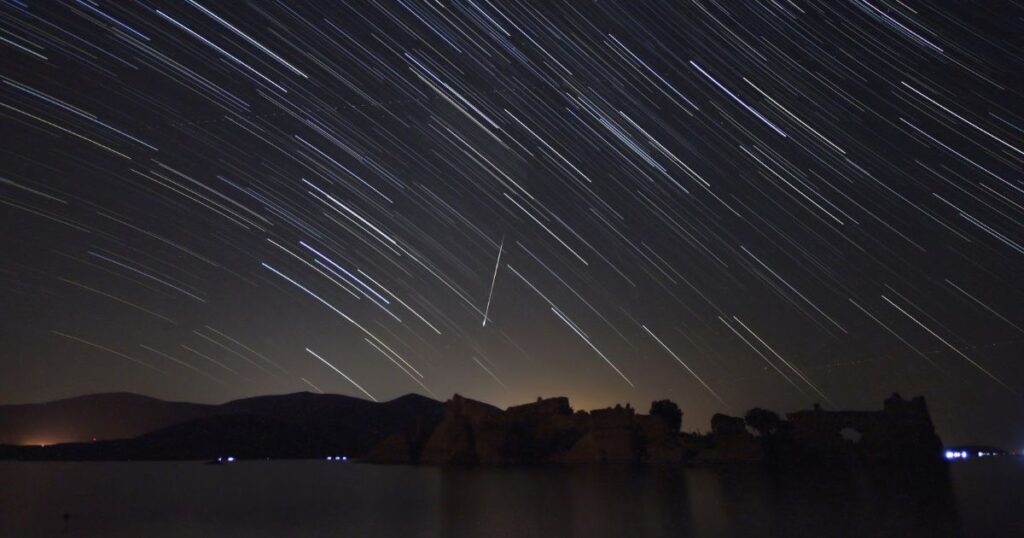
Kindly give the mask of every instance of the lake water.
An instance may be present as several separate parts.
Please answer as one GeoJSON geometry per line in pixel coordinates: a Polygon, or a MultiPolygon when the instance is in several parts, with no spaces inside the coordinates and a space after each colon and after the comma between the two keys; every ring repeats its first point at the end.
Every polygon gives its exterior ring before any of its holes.
{"type": "Polygon", "coordinates": [[[511,537],[741,537],[754,536],[863,537],[1024,536],[1024,459],[996,458],[953,463],[947,477],[911,485],[896,477],[841,476],[829,471],[800,476],[782,475],[751,467],[677,469],[616,467],[572,468],[442,468],[367,465],[321,461],[260,461],[211,466],[196,462],[56,463],[0,462],[0,537],[98,536],[111,537],[511,537]]]}

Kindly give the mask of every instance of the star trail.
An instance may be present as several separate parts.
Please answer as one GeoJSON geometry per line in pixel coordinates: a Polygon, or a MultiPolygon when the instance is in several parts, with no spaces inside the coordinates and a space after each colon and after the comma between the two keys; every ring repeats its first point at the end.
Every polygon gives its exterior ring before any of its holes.
{"type": "Polygon", "coordinates": [[[386,400],[412,391],[444,399],[455,392],[503,405],[561,393],[584,407],[667,397],[681,403],[688,428],[703,428],[710,414],[752,407],[870,406],[892,391],[927,395],[937,421],[954,438],[997,429],[1006,441],[1024,441],[1024,433],[982,417],[989,408],[1024,409],[1024,285],[1024,7],[1017,2],[779,1],[526,2],[518,0],[315,2],[3,1],[0,10],[0,342],[0,391],[6,404],[114,390],[205,401],[309,389],[386,400]]]}

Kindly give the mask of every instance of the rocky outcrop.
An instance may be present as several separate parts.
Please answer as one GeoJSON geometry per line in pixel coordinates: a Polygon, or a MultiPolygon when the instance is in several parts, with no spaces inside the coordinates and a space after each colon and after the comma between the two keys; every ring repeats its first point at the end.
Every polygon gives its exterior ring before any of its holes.
{"type": "Polygon", "coordinates": [[[741,436],[748,433],[746,427],[744,419],[740,417],[734,417],[722,414],[714,414],[711,421],[712,435],[719,437],[730,437],[741,436]]]}
{"type": "Polygon", "coordinates": [[[787,414],[790,439],[785,456],[803,460],[832,461],[852,460],[869,463],[919,463],[941,460],[942,443],[935,431],[925,400],[920,396],[907,401],[897,393],[885,399],[882,411],[826,411],[819,408],[787,414]]]}
{"type": "Polygon", "coordinates": [[[487,422],[493,422],[503,411],[488,404],[464,398],[456,394],[452,399],[446,402],[444,416],[428,439],[422,453],[420,461],[426,464],[454,464],[497,463],[496,450],[502,431],[487,422]],[[480,457],[482,452],[485,456],[482,461],[480,457]]]}
{"type": "Polygon", "coordinates": [[[643,444],[642,453],[647,463],[660,465],[669,464],[681,464],[684,460],[684,451],[680,436],[667,421],[660,417],[648,415],[638,415],[637,420],[639,428],[639,438],[643,444]]]}
{"type": "Polygon", "coordinates": [[[446,403],[444,417],[427,442],[422,454],[421,462],[433,464],[460,464],[475,463],[495,465],[522,463],[541,463],[551,460],[554,454],[567,450],[584,434],[582,421],[574,415],[567,398],[539,399],[534,403],[511,407],[504,411],[494,407],[456,395],[446,403]]]}
{"type": "Polygon", "coordinates": [[[722,414],[715,414],[711,420],[712,432],[705,441],[703,446],[692,459],[692,463],[701,464],[746,463],[760,462],[765,458],[761,441],[748,431],[743,418],[730,416],[722,414]]]}
{"type": "Polygon", "coordinates": [[[643,457],[641,438],[638,431],[635,411],[629,407],[617,407],[592,411],[591,413],[578,415],[577,421],[586,432],[572,446],[568,451],[556,455],[555,461],[567,463],[633,463],[641,461],[643,457]]]}
{"type": "Polygon", "coordinates": [[[540,399],[533,403],[502,409],[456,395],[445,404],[443,418],[432,431],[417,434],[401,433],[388,436],[363,460],[377,463],[472,464],[497,465],[555,463],[578,464],[730,464],[768,461],[776,463],[928,461],[940,458],[941,442],[935,434],[923,397],[906,401],[896,395],[886,400],[882,411],[824,411],[819,408],[789,414],[786,421],[769,411],[755,408],[743,418],[717,414],[712,418],[710,435],[680,434],[669,417],[639,414],[629,405],[575,413],[565,397],[540,399]]]}
{"type": "Polygon", "coordinates": [[[549,463],[681,463],[683,454],[678,435],[663,418],[637,414],[633,408],[620,406],[588,412],[574,412],[565,397],[539,399],[533,403],[510,407],[504,411],[489,405],[456,395],[445,404],[444,416],[419,451],[403,435],[394,435],[381,442],[363,461],[377,463],[420,463],[437,465],[474,464],[496,465],[549,463]]]}

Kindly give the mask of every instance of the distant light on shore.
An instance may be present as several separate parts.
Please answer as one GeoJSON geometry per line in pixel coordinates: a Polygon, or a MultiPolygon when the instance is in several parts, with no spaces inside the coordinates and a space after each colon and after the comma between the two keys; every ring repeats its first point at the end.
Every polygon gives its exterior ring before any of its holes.
{"type": "Polygon", "coordinates": [[[1003,456],[1011,454],[1006,452],[994,450],[964,450],[958,449],[956,450],[946,450],[944,454],[945,459],[949,461],[957,460],[983,458],[988,457],[1003,456]]]}

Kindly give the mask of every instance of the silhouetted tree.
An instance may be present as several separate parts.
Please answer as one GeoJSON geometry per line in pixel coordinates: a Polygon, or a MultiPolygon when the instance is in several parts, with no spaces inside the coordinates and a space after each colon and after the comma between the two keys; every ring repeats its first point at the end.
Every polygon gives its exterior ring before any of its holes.
{"type": "Polygon", "coordinates": [[[652,402],[649,414],[663,419],[670,427],[673,433],[678,433],[681,428],[683,414],[678,405],[671,401],[667,400],[659,400],[652,402]]]}
{"type": "Polygon", "coordinates": [[[782,423],[779,415],[772,411],[760,408],[752,408],[745,416],[745,421],[747,425],[755,430],[763,437],[769,437],[775,434],[779,429],[782,423]]]}

